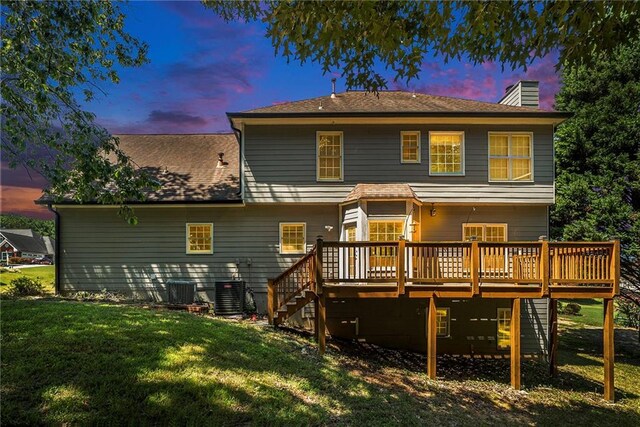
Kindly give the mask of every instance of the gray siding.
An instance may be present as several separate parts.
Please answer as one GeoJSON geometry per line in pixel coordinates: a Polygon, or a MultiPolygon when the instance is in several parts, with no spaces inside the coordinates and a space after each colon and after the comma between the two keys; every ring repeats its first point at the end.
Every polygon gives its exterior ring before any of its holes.
{"type": "Polygon", "coordinates": [[[474,206],[436,206],[436,216],[432,217],[429,213],[430,205],[423,205],[422,210],[421,234],[423,240],[439,241],[462,240],[462,224],[467,222],[472,223],[507,223],[508,240],[515,241],[530,240],[536,240],[543,235],[548,235],[547,206],[476,206],[474,211],[474,206]]]}
{"type": "Polygon", "coordinates": [[[214,281],[230,279],[237,276],[253,287],[261,312],[266,308],[265,298],[267,279],[275,277],[300,257],[300,255],[279,255],[279,223],[288,221],[307,222],[306,232],[309,249],[314,243],[317,235],[322,234],[328,239],[338,240],[338,212],[335,206],[254,206],[242,208],[135,208],[140,224],[129,227],[116,213],[117,209],[99,208],[61,208],[62,277],[61,290],[66,293],[80,291],[99,291],[106,289],[145,298],[161,300],[166,297],[165,283],[170,278],[191,279],[197,281],[200,297],[212,300],[214,281]],[[207,255],[185,255],[186,222],[212,222],[214,226],[214,253],[207,255]],[[325,225],[333,225],[331,233],[326,232],[325,225]],[[235,260],[240,260],[239,271],[236,272],[235,260]]]}
{"type": "MultiPolygon", "coordinates": [[[[474,211],[472,206],[438,206],[436,216],[432,218],[429,214],[430,206],[423,206],[422,215],[422,240],[443,241],[462,240],[462,224],[466,222],[475,223],[507,223],[508,240],[515,241],[527,241],[538,240],[539,236],[548,235],[548,224],[547,207],[543,206],[477,206],[474,211]]],[[[521,308],[522,348],[524,353],[546,353],[548,349],[548,301],[544,299],[528,299],[522,301],[521,308]]],[[[500,306],[508,307],[508,303],[500,306]]]]}
{"type": "Polygon", "coordinates": [[[495,203],[552,204],[554,200],[552,130],[552,125],[522,125],[518,126],[492,125],[346,125],[338,126],[247,126],[244,133],[245,183],[245,198],[246,202],[309,202],[340,202],[357,183],[409,183],[420,198],[431,202],[466,203],[495,203]],[[534,132],[534,182],[504,183],[488,183],[488,135],[488,131],[523,131],[534,132]],[[465,176],[429,176],[429,132],[438,130],[465,131],[465,176]],[[344,183],[317,183],[316,178],[316,134],[317,130],[342,131],[344,136],[344,183]],[[422,164],[401,164],[400,159],[400,133],[404,130],[420,130],[422,164]]]}

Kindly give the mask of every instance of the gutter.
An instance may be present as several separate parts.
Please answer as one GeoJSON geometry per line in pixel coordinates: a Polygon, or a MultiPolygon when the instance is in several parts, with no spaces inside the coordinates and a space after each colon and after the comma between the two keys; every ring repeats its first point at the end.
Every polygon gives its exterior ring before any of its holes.
{"type": "Polygon", "coordinates": [[[61,227],[60,215],[58,211],[53,208],[51,203],[47,203],[47,209],[55,214],[55,248],[54,261],[55,283],[54,290],[56,295],[60,295],[60,287],[61,283],[60,278],[61,264],[62,254],[60,250],[60,238],[61,232],[60,225],[61,227]]]}
{"type": "Polygon", "coordinates": [[[573,113],[566,112],[544,111],[502,112],[487,112],[483,111],[469,112],[421,112],[401,111],[399,112],[301,112],[279,113],[258,113],[228,112],[227,115],[230,121],[235,118],[342,118],[357,118],[361,117],[365,118],[400,117],[420,118],[423,117],[450,117],[465,118],[469,117],[502,118],[569,118],[573,116],[573,113]]]}
{"type": "Polygon", "coordinates": [[[243,149],[243,134],[242,130],[234,126],[233,120],[232,120],[231,116],[228,117],[231,129],[235,132],[239,145],[238,149],[239,157],[239,191],[235,194],[239,195],[241,200],[243,200],[243,180],[244,172],[243,149]]]}

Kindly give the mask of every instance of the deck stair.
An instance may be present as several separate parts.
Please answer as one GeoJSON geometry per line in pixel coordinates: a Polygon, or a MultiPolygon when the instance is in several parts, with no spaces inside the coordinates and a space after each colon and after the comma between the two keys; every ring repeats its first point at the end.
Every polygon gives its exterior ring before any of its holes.
{"type": "Polygon", "coordinates": [[[275,325],[280,325],[308,304],[316,300],[317,296],[315,289],[315,247],[307,254],[276,278],[269,281],[268,288],[268,301],[270,322],[275,325]]]}

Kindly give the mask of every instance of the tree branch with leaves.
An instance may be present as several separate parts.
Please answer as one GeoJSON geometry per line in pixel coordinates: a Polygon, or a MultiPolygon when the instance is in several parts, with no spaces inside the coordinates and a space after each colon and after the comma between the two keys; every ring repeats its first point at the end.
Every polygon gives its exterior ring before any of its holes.
{"type": "Polygon", "coordinates": [[[90,202],[121,205],[120,213],[132,223],[137,220],[127,202],[143,200],[148,189],[156,185],[149,177],[138,169],[118,146],[118,140],[94,121],[94,115],[82,109],[77,99],[91,101],[97,91],[103,93],[99,86],[101,82],[119,83],[118,67],[137,67],[147,62],[147,45],[127,33],[124,28],[125,17],[121,3],[92,0],[88,1],[4,1],[0,7],[2,26],[1,46],[2,66],[0,81],[3,158],[13,167],[22,166],[40,173],[50,184],[45,193],[51,201],[70,199],[79,203],[90,202]]]}

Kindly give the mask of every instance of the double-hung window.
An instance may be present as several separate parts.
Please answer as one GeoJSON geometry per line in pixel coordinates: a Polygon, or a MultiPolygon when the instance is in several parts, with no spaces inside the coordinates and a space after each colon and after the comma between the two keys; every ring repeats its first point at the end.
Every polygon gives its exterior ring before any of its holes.
{"type": "Polygon", "coordinates": [[[213,254],[213,223],[186,223],[186,254],[213,254]]]}
{"type": "Polygon", "coordinates": [[[317,133],[317,181],[343,181],[343,132],[334,132],[322,131],[317,133]]]}
{"type": "Polygon", "coordinates": [[[439,337],[448,337],[450,334],[450,315],[449,317],[450,309],[447,307],[440,308],[436,308],[436,335],[439,337]]]}
{"type": "Polygon", "coordinates": [[[401,134],[401,163],[420,163],[421,160],[420,155],[420,140],[421,136],[419,131],[402,131],[401,134]]]}
{"type": "Polygon", "coordinates": [[[471,237],[475,237],[478,241],[497,242],[507,242],[507,224],[493,223],[463,223],[463,240],[467,241],[471,240],[471,237]]]}
{"type": "Polygon", "coordinates": [[[511,329],[511,308],[498,308],[497,313],[497,349],[506,349],[510,347],[511,329]]]}
{"type": "Polygon", "coordinates": [[[429,175],[464,175],[464,132],[429,132],[429,175]]]}
{"type": "Polygon", "coordinates": [[[489,132],[489,181],[533,181],[532,155],[533,147],[531,133],[521,133],[489,132]]]}
{"type": "Polygon", "coordinates": [[[280,254],[304,254],[306,251],[306,223],[280,223],[280,254]]]}

